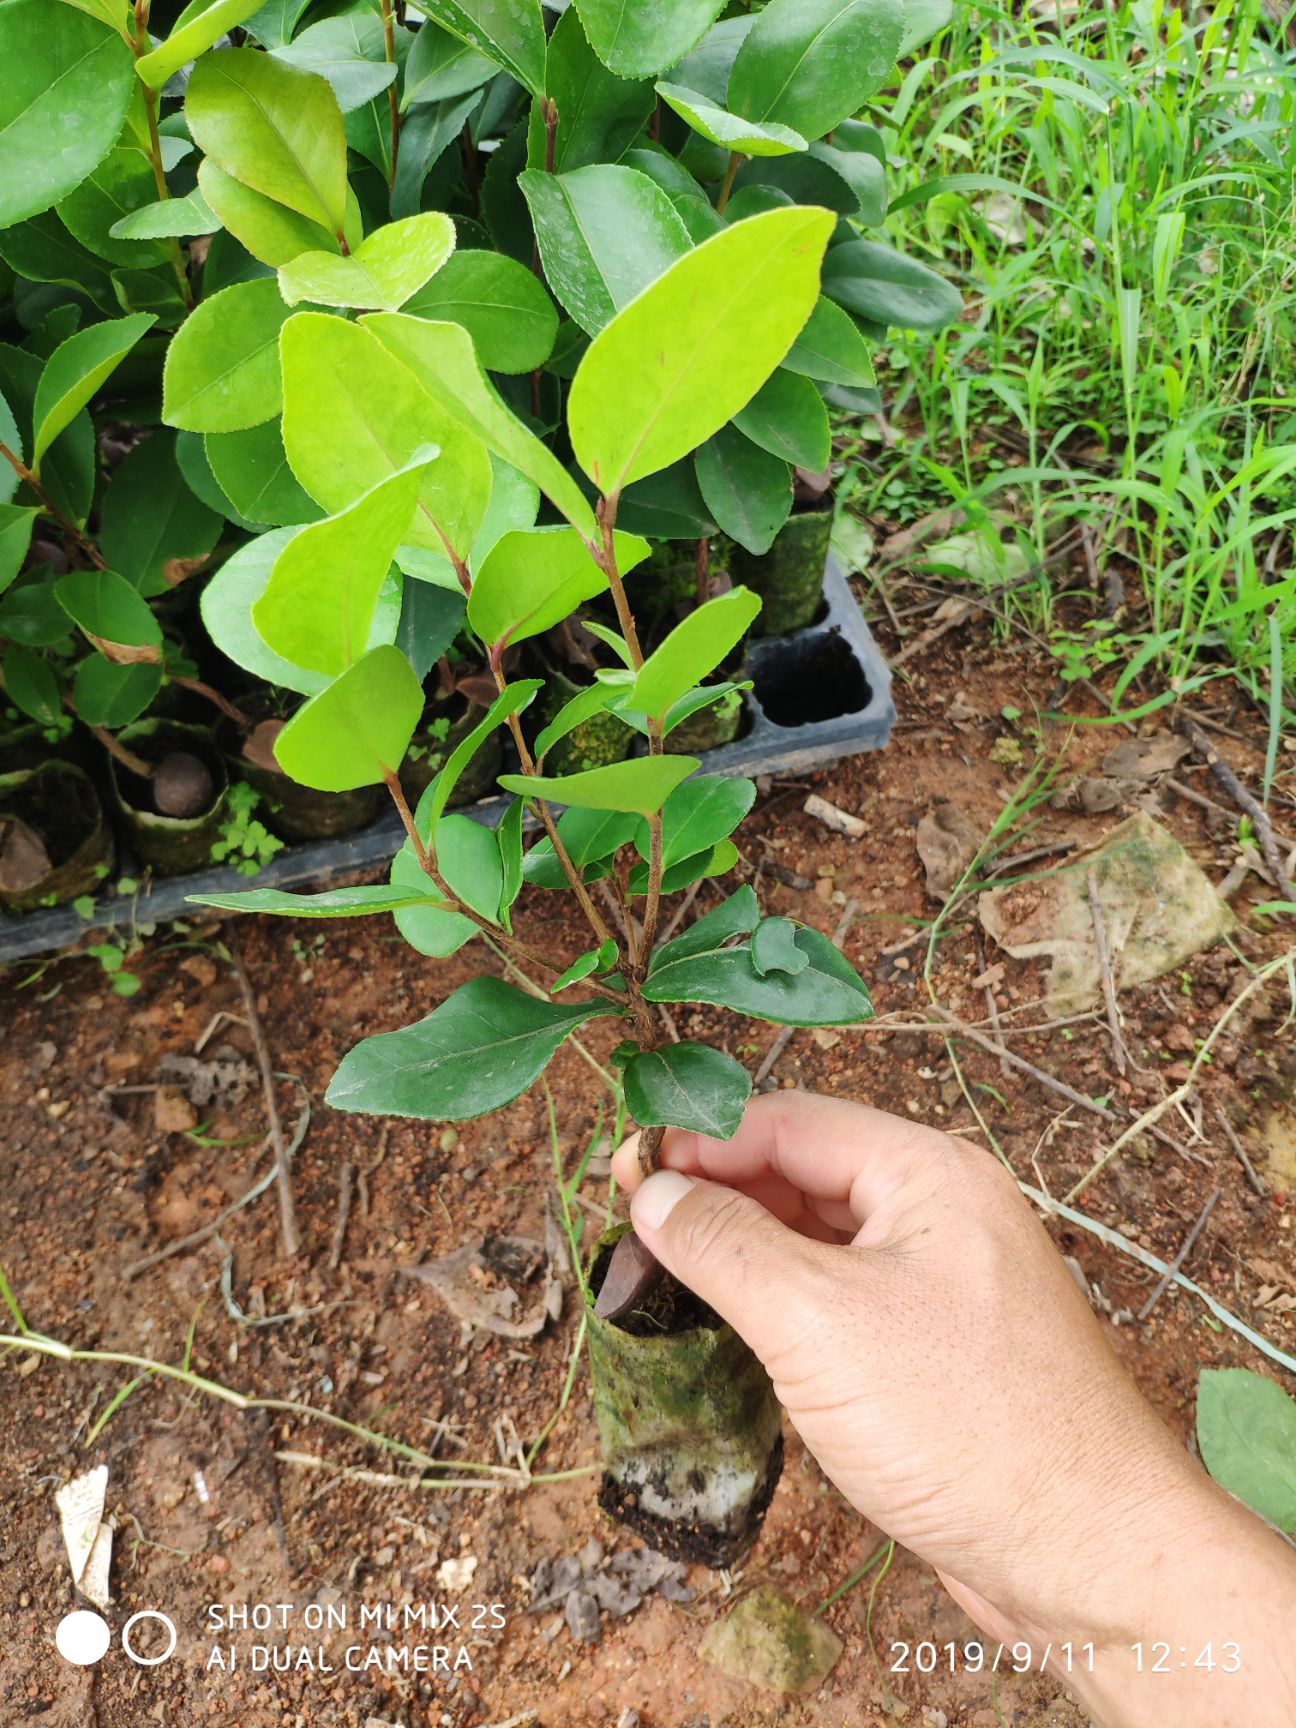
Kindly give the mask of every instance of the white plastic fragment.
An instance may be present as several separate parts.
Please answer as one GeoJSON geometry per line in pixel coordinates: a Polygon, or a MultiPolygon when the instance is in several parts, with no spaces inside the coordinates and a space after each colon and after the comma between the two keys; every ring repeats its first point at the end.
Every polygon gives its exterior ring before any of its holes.
{"type": "Polygon", "coordinates": [[[80,1585],[102,1524],[108,1477],[108,1466],[100,1465],[75,1478],[58,1490],[55,1497],[74,1584],[80,1585]]]}

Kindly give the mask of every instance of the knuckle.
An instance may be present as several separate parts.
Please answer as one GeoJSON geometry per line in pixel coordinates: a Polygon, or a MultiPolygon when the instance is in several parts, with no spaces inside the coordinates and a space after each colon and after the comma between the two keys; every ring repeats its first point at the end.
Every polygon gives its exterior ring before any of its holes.
{"type": "Polygon", "coordinates": [[[682,1209],[676,1239],[679,1252],[692,1263],[722,1258],[740,1260],[751,1244],[753,1232],[749,1201],[732,1190],[706,1194],[703,1201],[682,1209]]]}

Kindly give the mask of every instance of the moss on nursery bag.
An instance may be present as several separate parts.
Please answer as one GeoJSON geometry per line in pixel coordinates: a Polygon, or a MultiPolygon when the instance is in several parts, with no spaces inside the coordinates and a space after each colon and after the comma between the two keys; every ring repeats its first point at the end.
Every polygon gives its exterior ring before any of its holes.
{"type": "Polygon", "coordinates": [[[793,512],[766,553],[753,555],[736,544],[729,550],[728,563],[732,577],[762,596],[763,607],[755,629],[763,636],[784,635],[813,623],[819,610],[833,525],[833,506],[830,498],[821,505],[793,512]]]}
{"type": "Polygon", "coordinates": [[[166,720],[149,719],[122,729],[121,744],[154,770],[153,779],[145,779],[115,757],[108,761],[112,790],[119,815],[131,833],[133,844],[143,864],[161,876],[183,874],[207,863],[224,821],[229,781],[222,755],[205,729],[166,720]],[[191,769],[199,783],[182,803],[195,805],[193,814],[177,814],[158,807],[156,788],[160,769],[179,762],[183,769],[191,763],[201,764],[206,779],[191,769]]]}

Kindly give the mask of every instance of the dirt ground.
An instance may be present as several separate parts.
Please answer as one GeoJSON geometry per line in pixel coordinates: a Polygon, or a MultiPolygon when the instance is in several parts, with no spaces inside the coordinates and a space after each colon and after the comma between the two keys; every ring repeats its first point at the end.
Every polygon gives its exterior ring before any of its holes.
{"type": "MultiPolygon", "coordinates": [[[[657,1728],[874,1723],[1081,1728],[1085,1719],[1052,1681],[1033,1675],[891,1674],[893,1641],[959,1642],[973,1633],[926,1568],[902,1551],[871,1594],[872,1575],[826,1610],[845,1652],[819,1692],[787,1701],[723,1678],[699,1659],[699,1639],[742,1590],[764,1581],[813,1609],[859,1569],[878,1543],[789,1432],[787,1467],[757,1548],[731,1577],[692,1568],[690,1602],[654,1596],[591,1644],[574,1642],[558,1609],[527,1613],[537,1564],[579,1552],[593,1535],[611,1552],[637,1546],[596,1508],[596,1445],[585,1368],[540,1457],[529,1488],[428,1489],[401,1459],[293,1411],[248,1412],[150,1375],[103,1421],[136,1369],[0,1353],[0,1721],[52,1728],[220,1724],[222,1728],[467,1728],[508,1722],[657,1728]],[[155,1667],[132,1664],[116,1643],[98,1668],[68,1667],[54,1653],[54,1627],[76,1605],[52,1496],[69,1477],[102,1462],[117,1531],[110,1623],[156,1609],[176,1624],[176,1652],[155,1667]],[[457,1604],[459,1629],[356,1632],[361,1605],[457,1604]],[[347,1671],[345,1650],[444,1646],[455,1672],[347,1671]],[[282,1605],[288,1630],[226,1630],[225,1605],[282,1605]],[[302,1666],[257,1673],[253,1649],[274,1646],[302,1666]],[[306,1629],[329,1610],[346,1609],[348,1629],[306,1629]]],[[[159,933],[131,963],[143,988],[122,1001],[92,960],[13,969],[0,983],[0,1260],[32,1329],[77,1346],[180,1363],[192,1327],[191,1368],[238,1391],[310,1405],[446,1458],[500,1465],[514,1432],[528,1442],[557,1410],[577,1325],[578,1297],[568,1289],[562,1318],[531,1343],[465,1334],[433,1290],[396,1270],[500,1231],[538,1238],[553,1171],[545,1099],[537,1089],[497,1117],[456,1128],[346,1117],[321,1104],[334,1065],[357,1037],[415,1020],[468,975],[475,958],[438,963],[410,953],[381,920],[314,925],[245,920],[220,927],[245,959],[272,1052],[290,1127],[305,1091],[313,1111],[294,1169],[304,1248],[284,1258],[273,1192],[233,1216],[212,1238],[129,1278],[128,1267],[207,1223],[266,1167],[264,1109],[243,1024],[222,1023],[202,1052],[227,1044],[226,1089],[198,1109],[155,1087],[164,1056],[190,1056],[217,1013],[242,1011],[236,979],[204,946],[214,926],[159,933]],[[330,1264],[344,1164],[360,1172],[337,1269],[330,1264]]],[[[1030,714],[1056,702],[1055,664],[1034,647],[1008,648],[975,622],[945,634],[896,681],[900,723],[890,749],[766,791],[744,839],[744,868],[767,906],[832,932],[848,900],[859,910],[844,947],[874,988],[879,1026],[834,1034],[796,1033],[773,1068],[774,1083],[853,1097],[984,1138],[940,1036],[887,1028],[887,1016],[912,1024],[928,1008],[921,944],[895,953],[914,920],[932,917],[914,839],[918,821],[951,798],[988,829],[1031,760],[1030,714]],[[834,836],[801,811],[809,788],[866,820],[863,841],[834,836]]],[[[1296,1348],[1291,1162],[1265,1165],[1267,1124],[1285,1095],[1281,989],[1247,1004],[1200,1073],[1200,1138],[1178,1113],[1129,1148],[1084,1195],[1088,1213],[1170,1260],[1217,1184],[1223,1192],[1186,1265],[1191,1276],[1284,1349],[1296,1348]],[[1219,1122],[1221,1106],[1269,1188],[1257,1194],[1219,1122]]],[[[978,944],[964,911],[937,952],[935,997],[968,1022],[986,1022],[985,965],[1004,1037],[1013,1051],[1129,1119],[1186,1077],[1193,1048],[1247,981],[1244,961],[1226,945],[1123,997],[1126,1041],[1136,1064],[1119,1080],[1104,1015],[1041,1033],[1043,971],[978,944]]],[[[973,1045],[958,1045],[963,1080],[1017,1174],[1063,1194],[1119,1131],[973,1045]]],[[[1175,1432],[1190,1442],[1197,1371],[1265,1361],[1182,1292],[1168,1291],[1146,1323],[1102,1321],[1117,1351],[1175,1432]]],[[[1055,1239],[1117,1314],[1141,1307],[1155,1276],[1078,1228],[1052,1224],[1055,1239]]],[[[1234,863],[1237,818],[1162,789],[1162,817],[1217,883],[1234,863]]],[[[599,1084],[570,1045],[550,1073],[567,1168],[596,1127],[599,1084]]],[[[1043,807],[1014,851],[1097,838],[1120,818],[1043,807]]],[[[1112,745],[1110,731],[1045,724],[1041,742],[1067,781],[1112,745]]],[[[535,893],[521,913],[536,947],[573,956],[585,945],[554,897],[535,893]]],[[[716,1036],[755,1064],[774,1033],[683,1010],[680,1034],[716,1036]]],[[[1201,763],[1186,760],[1174,777],[1205,799],[1228,803],[1201,763]]],[[[1252,964],[1279,949],[1281,937],[1242,930],[1237,945],[1252,964]]],[[[1262,741],[1262,722],[1223,703],[1208,714],[1262,741]]],[[[608,1182],[593,1174],[582,1185],[592,1239],[608,1182]]],[[[1263,750],[1218,732],[1225,754],[1254,772],[1263,750]]],[[[1253,876],[1235,900],[1240,911],[1273,893],[1253,876]]],[[[161,1648],[155,1622],[131,1634],[141,1655],[161,1648]]],[[[587,1047],[603,1056],[616,1035],[593,1026],[587,1047]]]]}

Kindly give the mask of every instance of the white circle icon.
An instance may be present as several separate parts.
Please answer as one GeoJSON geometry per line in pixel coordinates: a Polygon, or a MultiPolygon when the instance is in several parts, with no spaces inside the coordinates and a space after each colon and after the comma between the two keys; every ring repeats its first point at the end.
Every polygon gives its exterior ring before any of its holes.
{"type": "Polygon", "coordinates": [[[135,1613],[128,1619],[121,1632],[121,1643],[124,1651],[136,1665],[155,1666],[165,1662],[174,1651],[177,1640],[177,1631],[175,1625],[166,1615],[154,1610],[143,1610],[135,1613]],[[169,1640],[166,1647],[159,1656],[142,1656],[131,1647],[129,1636],[132,1629],[140,1623],[148,1620],[157,1621],[167,1629],[169,1640]]]}
{"type": "Polygon", "coordinates": [[[109,1625],[102,1616],[90,1610],[77,1610],[66,1615],[60,1622],[56,1630],[56,1646],[60,1655],[68,1662],[80,1666],[88,1666],[98,1663],[106,1653],[112,1640],[109,1625]]]}

